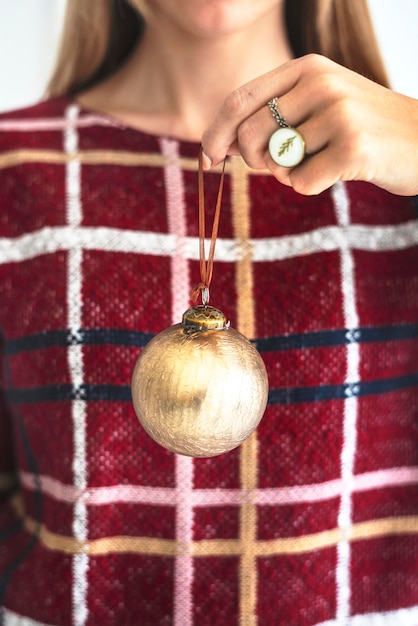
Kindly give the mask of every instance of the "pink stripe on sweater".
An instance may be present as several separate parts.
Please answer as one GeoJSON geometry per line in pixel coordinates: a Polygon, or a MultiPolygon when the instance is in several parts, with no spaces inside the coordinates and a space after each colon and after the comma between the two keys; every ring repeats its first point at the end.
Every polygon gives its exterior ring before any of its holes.
{"type": "MultiPolygon", "coordinates": [[[[66,123],[65,119],[58,118],[47,118],[31,119],[27,120],[23,119],[10,119],[0,120],[0,131],[7,132],[49,131],[63,131],[66,127],[66,123]]],[[[74,127],[81,128],[97,125],[102,126],[114,126],[116,127],[123,126],[116,121],[99,115],[88,114],[81,117],[75,122],[74,127]]]]}
{"type": "MultiPolygon", "coordinates": [[[[177,141],[169,139],[161,139],[161,151],[166,160],[164,171],[169,232],[175,239],[175,251],[171,259],[171,285],[172,319],[173,324],[181,322],[182,315],[189,305],[189,295],[190,289],[188,269],[189,265],[184,244],[187,231],[183,173],[180,167],[179,145],[177,141]]],[[[193,560],[188,550],[192,540],[193,524],[193,511],[191,494],[193,490],[193,474],[194,470],[193,461],[190,457],[176,455],[176,486],[175,491],[176,513],[176,540],[179,547],[179,553],[176,557],[174,579],[174,611],[173,622],[174,626],[192,626],[193,618],[192,614],[193,602],[192,594],[193,576],[193,560]]]]}
{"type": "MultiPolygon", "coordinates": [[[[262,505],[278,505],[305,502],[320,502],[340,495],[341,480],[335,480],[322,483],[298,486],[264,489],[257,489],[249,495],[239,489],[193,489],[189,494],[191,507],[216,506],[232,505],[239,506],[250,497],[252,502],[262,505]]],[[[91,488],[82,491],[71,485],[63,483],[49,476],[42,475],[38,479],[42,492],[58,501],[73,503],[82,498],[87,506],[97,506],[120,502],[174,506],[176,502],[176,489],[135,485],[119,485],[91,488]]],[[[366,473],[354,477],[353,492],[364,492],[369,490],[418,484],[418,467],[401,467],[366,473]]],[[[31,490],[37,490],[35,475],[25,472],[20,472],[20,479],[22,486],[31,490]]]]}

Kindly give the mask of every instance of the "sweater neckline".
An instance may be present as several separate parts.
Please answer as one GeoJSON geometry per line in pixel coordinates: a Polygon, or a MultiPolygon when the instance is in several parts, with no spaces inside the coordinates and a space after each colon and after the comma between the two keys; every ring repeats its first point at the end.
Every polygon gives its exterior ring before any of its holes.
{"type": "Polygon", "coordinates": [[[77,101],[76,97],[68,96],[63,96],[62,99],[64,106],[75,105],[78,107],[80,116],[91,116],[103,121],[107,125],[113,128],[116,128],[123,132],[139,137],[158,140],[159,139],[164,139],[178,142],[179,145],[188,146],[191,148],[199,149],[201,142],[184,139],[175,135],[154,133],[129,124],[125,122],[120,118],[109,113],[86,106],[77,101]]]}

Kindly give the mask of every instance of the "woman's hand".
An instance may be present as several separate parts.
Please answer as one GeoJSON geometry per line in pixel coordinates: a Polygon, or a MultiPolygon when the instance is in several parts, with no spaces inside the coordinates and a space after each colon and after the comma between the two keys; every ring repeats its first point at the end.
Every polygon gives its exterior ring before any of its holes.
{"type": "Polygon", "coordinates": [[[371,182],[391,192],[402,195],[414,195],[418,193],[418,101],[390,90],[319,55],[308,55],[289,62],[234,91],[226,99],[202,137],[205,169],[218,164],[228,155],[241,155],[250,167],[256,169],[269,169],[279,181],[306,195],[318,194],[337,181],[360,180],[371,182]],[[270,136],[278,127],[266,102],[275,97],[281,115],[303,135],[306,145],[306,157],[298,166],[288,169],[275,164],[267,149],[270,136]]]}

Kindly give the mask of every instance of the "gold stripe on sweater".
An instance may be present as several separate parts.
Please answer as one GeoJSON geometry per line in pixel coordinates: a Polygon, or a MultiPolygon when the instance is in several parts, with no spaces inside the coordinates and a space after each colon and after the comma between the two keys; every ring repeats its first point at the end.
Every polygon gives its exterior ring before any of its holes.
{"type": "MultiPolygon", "coordinates": [[[[337,528],[302,536],[264,540],[253,540],[252,545],[253,558],[266,557],[274,557],[291,554],[300,554],[335,547],[342,539],[352,542],[373,540],[391,536],[418,535],[418,516],[406,516],[379,519],[353,524],[345,533],[337,528]]],[[[48,529],[45,524],[39,524],[31,516],[23,515],[23,503],[21,497],[15,496],[12,500],[13,508],[22,519],[25,530],[31,534],[36,536],[46,549],[72,554],[86,553],[92,555],[106,555],[118,553],[128,553],[169,556],[175,556],[185,550],[184,544],[177,544],[176,540],[147,537],[115,536],[81,542],[72,537],[59,534],[48,529]]],[[[193,541],[188,546],[189,553],[195,558],[214,557],[241,557],[246,554],[248,546],[244,545],[245,537],[242,533],[240,539],[220,539],[193,541]]]]}
{"type": "MultiPolygon", "coordinates": [[[[258,441],[256,431],[248,440],[244,441],[240,448],[240,487],[248,496],[240,508],[240,538],[238,548],[240,559],[239,576],[240,580],[239,603],[240,626],[256,626],[257,576],[256,549],[257,517],[257,509],[250,494],[257,489],[258,477],[258,441]]],[[[248,169],[242,160],[234,158],[231,162],[231,196],[233,231],[237,249],[237,255],[235,285],[237,296],[236,328],[249,339],[254,338],[255,334],[255,314],[253,284],[252,249],[249,241],[251,234],[250,226],[251,220],[251,209],[248,186],[248,169]]]]}
{"type": "MultiPolygon", "coordinates": [[[[167,157],[158,153],[152,153],[111,150],[81,150],[72,155],[59,150],[45,149],[27,149],[12,150],[0,153],[0,169],[30,163],[65,164],[74,159],[85,165],[112,165],[158,167],[163,169],[167,164],[167,157]]],[[[198,158],[180,157],[178,162],[185,171],[198,172],[198,158]]],[[[226,174],[230,171],[231,163],[238,161],[242,163],[240,157],[236,157],[226,164],[226,174]]],[[[263,172],[247,169],[247,175],[259,175],[263,173],[268,174],[267,169],[263,172]]],[[[222,164],[210,169],[210,173],[221,173],[222,164]]]]}
{"type": "MultiPolygon", "coordinates": [[[[74,159],[83,164],[88,165],[111,165],[134,166],[157,167],[162,168],[167,165],[167,157],[157,153],[141,153],[128,151],[106,150],[81,150],[72,155],[59,150],[53,150],[45,149],[41,150],[35,149],[23,149],[4,152],[0,154],[0,169],[30,163],[66,164],[74,159]]],[[[180,158],[179,163],[184,170],[197,172],[198,166],[198,160],[193,158],[180,158]]],[[[212,171],[220,171],[220,165],[212,171]]]]}

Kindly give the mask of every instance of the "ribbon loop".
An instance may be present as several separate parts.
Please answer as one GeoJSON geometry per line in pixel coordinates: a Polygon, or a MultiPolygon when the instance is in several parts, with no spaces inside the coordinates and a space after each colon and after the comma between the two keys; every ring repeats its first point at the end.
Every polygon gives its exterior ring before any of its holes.
{"type": "Polygon", "coordinates": [[[224,181],[225,167],[225,159],[223,162],[222,170],[215,209],[208,260],[206,262],[205,245],[205,211],[204,188],[204,176],[202,164],[202,147],[199,154],[198,187],[199,209],[199,249],[200,271],[200,281],[192,290],[190,296],[193,302],[196,302],[200,293],[202,298],[202,302],[205,307],[209,301],[209,287],[212,279],[215,249],[219,225],[224,181]]]}

